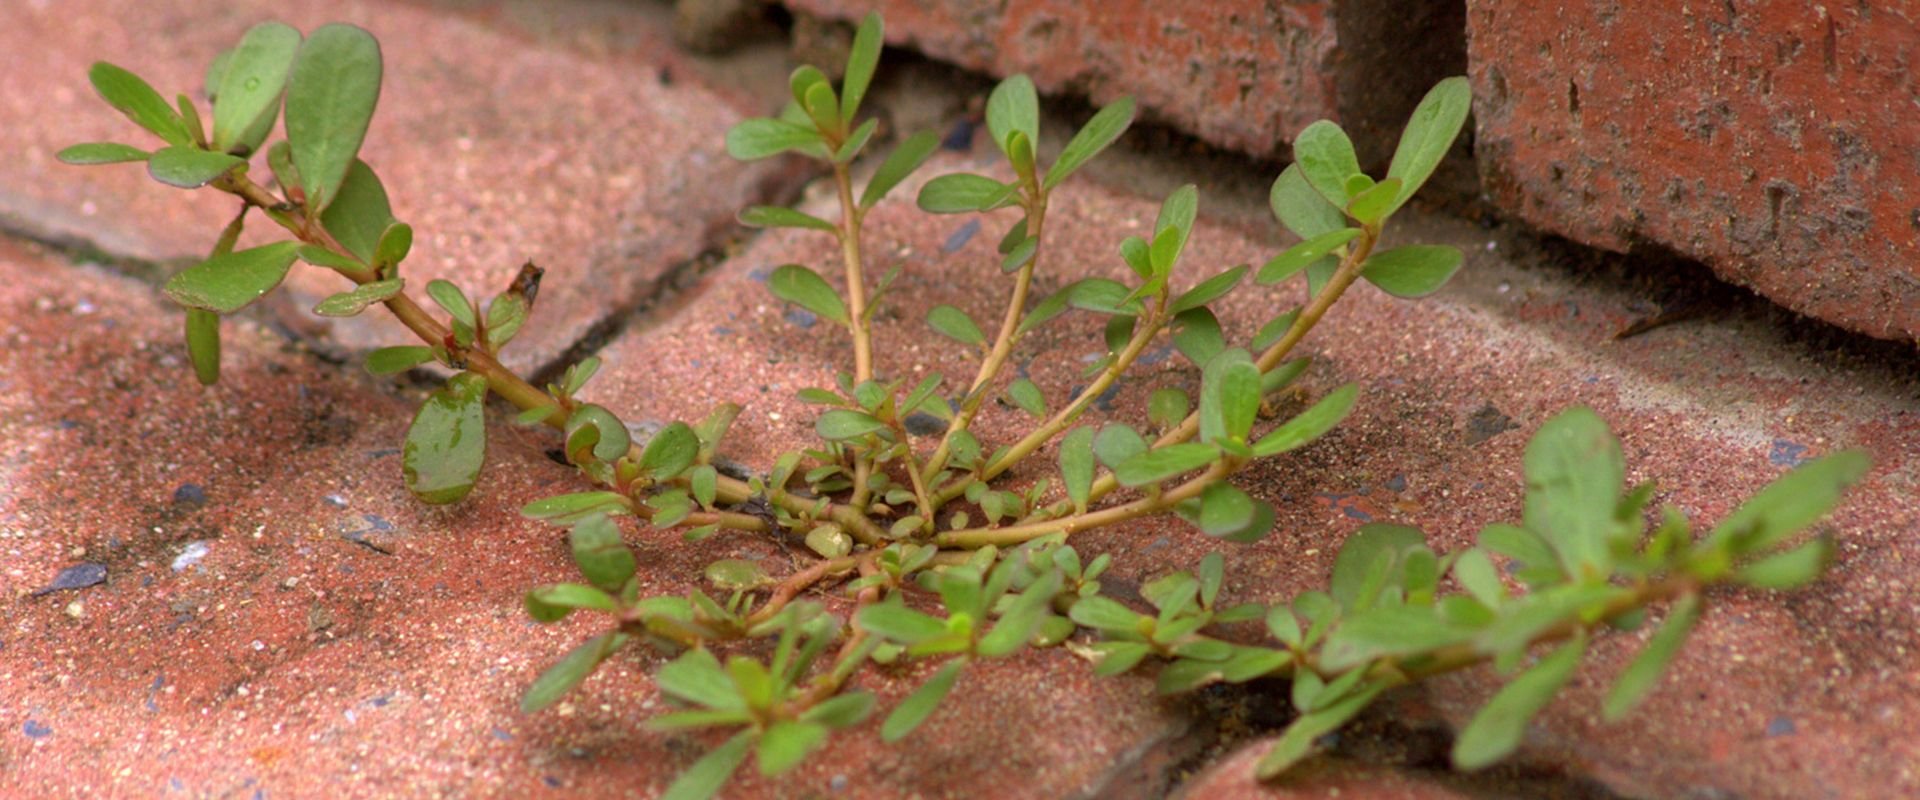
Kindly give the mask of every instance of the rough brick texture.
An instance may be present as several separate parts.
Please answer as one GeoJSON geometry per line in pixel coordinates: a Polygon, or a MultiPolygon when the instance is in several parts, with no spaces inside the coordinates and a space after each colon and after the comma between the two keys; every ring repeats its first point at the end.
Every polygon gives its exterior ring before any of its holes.
{"type": "Polygon", "coordinates": [[[850,20],[877,9],[886,17],[890,43],[911,46],[939,59],[999,75],[1028,72],[1043,91],[1085,95],[1100,103],[1132,93],[1151,117],[1183,128],[1214,144],[1260,156],[1284,155],[1292,134],[1317,119],[1332,118],[1349,127],[1368,160],[1380,160],[1391,154],[1391,141],[1429,80],[1462,70],[1459,8],[1446,3],[1231,0],[1178,3],[1126,0],[1093,4],[1061,0],[1015,3],[980,0],[788,0],[795,9],[850,20]]]}
{"type": "Polygon", "coordinates": [[[1649,243],[1706,262],[1724,279],[1748,286],[1790,308],[1878,337],[1904,339],[1920,336],[1920,117],[1915,114],[1913,62],[1920,53],[1920,21],[1909,4],[1857,3],[1820,5],[1766,0],[1635,5],[1631,12],[1613,0],[1561,3],[1484,0],[1469,3],[1470,52],[1478,115],[1477,151],[1486,187],[1497,203],[1538,227],[1614,251],[1649,243]]]}

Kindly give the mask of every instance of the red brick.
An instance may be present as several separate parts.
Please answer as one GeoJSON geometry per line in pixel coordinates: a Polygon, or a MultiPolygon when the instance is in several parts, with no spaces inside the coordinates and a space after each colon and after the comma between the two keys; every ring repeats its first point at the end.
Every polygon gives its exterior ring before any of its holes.
{"type": "Polygon", "coordinates": [[[1655,3],[1627,7],[1607,0],[1555,3],[1478,0],[1469,3],[1470,49],[1483,183],[1496,203],[1543,229],[1606,249],[1663,248],[1708,263],[1722,278],[1751,288],[1790,308],[1873,336],[1905,340],[1920,335],[1920,117],[1916,117],[1913,62],[1920,57],[1920,20],[1906,4],[1869,3],[1820,5],[1772,0],[1737,0],[1716,4],[1655,3]]]}
{"type": "Polygon", "coordinates": [[[1086,96],[1099,103],[1134,94],[1149,118],[1166,121],[1215,145],[1264,157],[1284,155],[1293,134],[1316,119],[1331,118],[1349,127],[1367,160],[1384,160],[1407,114],[1432,80],[1462,70],[1459,9],[1446,3],[1331,0],[1236,0],[1178,3],[1129,0],[1093,4],[1063,0],[1012,3],[975,0],[787,0],[796,9],[851,21],[876,8],[885,16],[889,41],[956,64],[1000,76],[1028,72],[1043,91],[1086,96]]]}

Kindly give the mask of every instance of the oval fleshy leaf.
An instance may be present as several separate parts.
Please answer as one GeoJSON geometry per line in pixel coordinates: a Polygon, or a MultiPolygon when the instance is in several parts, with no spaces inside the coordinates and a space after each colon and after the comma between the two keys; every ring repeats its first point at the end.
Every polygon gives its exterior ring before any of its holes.
{"type": "Polygon", "coordinates": [[[229,172],[246,164],[244,160],[234,156],[202,150],[189,146],[174,146],[161,149],[147,159],[149,173],[155,180],[174,187],[192,189],[201,187],[229,172]]]}
{"type": "Polygon", "coordinates": [[[258,299],[280,283],[293,263],[298,246],[297,242],[281,242],[214,257],[173,276],[164,287],[164,292],[172,299],[184,306],[225,314],[235,312],[258,299]]]}
{"type": "Polygon", "coordinates": [[[320,27],[301,45],[291,70],[285,97],[285,128],[292,159],[300,174],[309,212],[323,208],[335,198],[360,148],[378,100],[383,69],[381,52],[375,37],[357,26],[335,23],[320,27]]]}
{"type": "Polygon", "coordinates": [[[838,293],[822,278],[812,270],[803,266],[790,264],[777,268],[769,277],[768,284],[771,291],[780,299],[797,304],[823,318],[844,324],[850,319],[838,293]]]}
{"type": "Polygon", "coordinates": [[[203,385],[215,385],[218,381],[220,369],[221,345],[218,315],[212,312],[190,307],[186,312],[186,341],[197,380],[203,385]]]}
{"type": "Polygon", "coordinates": [[[103,99],[134,122],[174,146],[191,146],[192,139],[179,115],[150,84],[131,72],[107,62],[95,62],[89,72],[89,80],[103,99]]]}
{"type": "Polygon", "coordinates": [[[1404,298],[1416,298],[1425,296],[1439,290],[1461,267],[1463,258],[1461,251],[1451,246],[1443,245],[1407,245],[1375,254],[1368,259],[1362,269],[1362,277],[1389,294],[1404,298]]]}
{"type": "Polygon", "coordinates": [[[402,279],[390,279],[361,285],[350,291],[336,294],[321,301],[313,310],[316,315],[334,317],[351,317],[360,314],[369,306],[375,303],[382,302],[400,293],[404,287],[402,279]]]}
{"type": "Polygon", "coordinates": [[[298,30],[279,22],[263,22],[250,29],[225,60],[218,84],[209,90],[214,99],[212,145],[215,150],[229,152],[241,146],[242,151],[250,153],[260,145],[260,139],[249,141],[247,137],[255,132],[263,139],[271,124],[260,126],[259,119],[275,114],[290,70],[302,40],[298,30]]]}
{"type": "Polygon", "coordinates": [[[143,161],[151,157],[149,152],[129,145],[107,142],[77,144],[63,149],[56,154],[56,159],[69,165],[94,165],[143,161]]]}
{"type": "Polygon", "coordinates": [[[486,444],[484,402],[487,391],[487,379],[474,373],[460,373],[423,403],[408,430],[403,451],[403,470],[407,488],[424,502],[435,504],[452,503],[464,498],[472,489],[484,463],[486,444]]]}

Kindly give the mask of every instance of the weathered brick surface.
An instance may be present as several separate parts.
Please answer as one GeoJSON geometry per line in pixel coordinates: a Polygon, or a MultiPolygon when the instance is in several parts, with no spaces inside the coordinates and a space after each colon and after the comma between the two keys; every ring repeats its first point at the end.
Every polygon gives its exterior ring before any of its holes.
{"type": "Polygon", "coordinates": [[[1747,0],[1719,4],[1583,2],[1545,3],[1478,0],[1467,4],[1483,184],[1497,203],[1538,227],[1610,250],[1653,244],[1704,261],[1725,279],[1754,288],[1784,306],[1875,336],[1904,340],[1920,336],[1920,121],[1913,63],[1920,54],[1920,19],[1906,3],[1816,4],[1747,0]]]}
{"type": "MultiPolygon", "coordinates": [[[[307,31],[332,20],[361,24],[383,40],[386,65],[382,98],[361,155],[381,173],[399,217],[416,227],[415,249],[403,272],[416,286],[441,276],[486,296],[502,290],[525,259],[548,269],[536,320],[507,355],[521,369],[541,365],[599,323],[650,296],[660,277],[711,246],[711,232],[757,195],[765,171],[727,158],[720,137],[741,116],[726,97],[703,88],[690,70],[666,71],[672,41],[666,22],[632,12],[603,26],[617,45],[575,32],[567,36],[511,24],[403,3],[279,4],[97,0],[83,4],[24,5],[0,25],[0,50],[35,56],[15,59],[0,78],[0,149],[15,155],[0,162],[0,214],[31,234],[86,238],[114,254],[146,259],[202,257],[237,204],[208,191],[192,194],[153,183],[138,164],[80,168],[58,164],[52,154],[72,142],[106,139],[148,144],[151,138],[99,101],[85,79],[89,63],[107,59],[140,73],[167,95],[187,90],[206,111],[200,76],[207,62],[256,22],[275,17],[307,31]]],[[[378,313],[330,325],[337,340],[356,348],[406,342],[406,331],[378,313]]],[[[303,309],[346,286],[325,270],[302,268],[288,284],[303,309]]],[[[257,217],[250,235],[267,236],[271,224],[257,217]]]]}
{"type": "Polygon", "coordinates": [[[1219,146],[1263,156],[1285,155],[1291,135],[1315,120],[1332,117],[1350,128],[1370,161],[1390,156],[1392,139],[1429,81],[1462,70],[1459,10],[1450,4],[1426,2],[1375,3],[1328,0],[1235,0],[1177,3],[1130,0],[1093,4],[1063,0],[1011,3],[976,0],[787,0],[796,9],[853,21],[876,8],[886,17],[889,42],[917,48],[933,57],[1000,76],[1028,72],[1043,91],[1087,96],[1100,104],[1131,93],[1152,118],[1167,121],[1219,146]]]}

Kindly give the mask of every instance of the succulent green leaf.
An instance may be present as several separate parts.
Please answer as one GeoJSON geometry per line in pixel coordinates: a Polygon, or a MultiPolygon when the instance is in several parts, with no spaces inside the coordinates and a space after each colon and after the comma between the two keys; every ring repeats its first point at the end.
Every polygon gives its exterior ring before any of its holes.
{"type": "Polygon", "coordinates": [[[685,422],[675,422],[663,428],[650,439],[642,452],[640,465],[651,471],[656,480],[664,480],[675,477],[692,465],[697,458],[700,446],[697,434],[685,422]]]}
{"type": "Polygon", "coordinates": [[[1349,177],[1361,173],[1353,146],[1346,133],[1336,124],[1327,120],[1320,120],[1303,129],[1294,139],[1293,146],[1295,161],[1305,179],[1328,203],[1337,208],[1346,208],[1350,199],[1347,187],[1349,177]]]}
{"type": "Polygon", "coordinates": [[[1200,508],[1196,523],[1202,532],[1210,536],[1220,537],[1241,533],[1258,518],[1258,503],[1243,491],[1224,482],[1208,485],[1199,498],[1200,508]]]}
{"type": "Polygon", "coordinates": [[[1175,316],[1172,339],[1176,349],[1194,365],[1205,366],[1227,348],[1218,318],[1207,307],[1188,309],[1175,316]]]}
{"type": "Polygon", "coordinates": [[[371,304],[385,301],[401,292],[404,286],[403,280],[397,278],[360,285],[351,291],[336,294],[324,299],[312,309],[316,315],[334,317],[351,317],[360,314],[371,304]]]}
{"type": "Polygon", "coordinates": [[[1300,165],[1296,162],[1284,169],[1271,188],[1269,197],[1270,207],[1276,219],[1302,240],[1307,240],[1348,227],[1348,221],[1340,209],[1331,203],[1310,185],[1300,165]]]}
{"type": "Polygon", "coordinates": [[[292,67],[285,94],[285,129],[293,163],[300,173],[309,211],[323,209],[333,200],[356,158],[378,101],[382,76],[382,56],[377,40],[364,29],[335,22],[316,29],[300,47],[292,67]]]}
{"type": "Polygon", "coordinates": [[[1010,196],[1010,185],[983,176],[967,173],[953,173],[933,178],[922,186],[916,201],[922,210],[937,214],[964,213],[990,209],[1010,196]]]}
{"type": "Polygon", "coordinates": [[[769,726],[762,734],[758,742],[757,755],[758,764],[762,774],[770,777],[782,774],[801,763],[805,758],[827,742],[829,731],[825,726],[813,723],[790,721],[779,721],[769,726]]]}
{"type": "Polygon", "coordinates": [[[269,118],[278,112],[282,93],[302,38],[298,30],[279,22],[263,22],[250,29],[226,59],[218,84],[209,91],[213,99],[212,149],[220,151],[250,153],[257,149],[272,124],[260,125],[262,117],[269,118]],[[257,130],[259,138],[249,138],[257,130]]]}
{"type": "Polygon", "coordinates": [[[1014,381],[1007,387],[1007,396],[1017,406],[1036,418],[1044,418],[1047,412],[1047,406],[1044,396],[1038,386],[1028,379],[1022,378],[1014,381]]]}
{"type": "Polygon", "coordinates": [[[593,458],[603,461],[612,461],[626,454],[631,442],[630,434],[619,418],[603,406],[589,403],[578,406],[567,420],[564,428],[568,445],[569,457],[574,457],[578,449],[586,446],[587,437],[591,437],[593,458]],[[580,434],[584,428],[593,428],[592,434],[580,434]]]}
{"type": "Polygon", "coordinates": [[[487,327],[486,335],[489,343],[495,348],[503,347],[513,338],[524,325],[528,318],[529,308],[524,296],[513,291],[495,296],[488,304],[486,315],[487,327]]]}
{"type": "Polygon", "coordinates": [[[191,361],[198,381],[203,385],[213,385],[218,382],[221,356],[221,344],[219,324],[219,316],[213,312],[190,307],[186,310],[185,337],[191,361]]]}
{"type": "Polygon", "coordinates": [[[1433,173],[1459,134],[1469,112],[1472,100],[1470,84],[1464,76],[1454,76],[1442,80],[1430,90],[1413,112],[1401,136],[1387,173],[1389,178],[1398,178],[1401,182],[1395,201],[1385,210],[1390,215],[1415,194],[1433,173]]]}
{"type": "Polygon", "coordinates": [[[1439,290],[1461,267],[1464,255],[1458,249],[1447,245],[1408,245],[1373,254],[1362,267],[1362,277],[1392,295],[1405,298],[1423,297],[1439,290]]]}
{"type": "Polygon", "coordinates": [[[881,199],[922,165],[939,146],[939,136],[932,131],[921,131],[900,142],[874,172],[862,194],[859,205],[862,209],[874,207],[881,199]]]}
{"type": "Polygon", "coordinates": [[[832,131],[840,127],[840,114],[837,96],[829,82],[824,80],[807,87],[802,107],[820,131],[832,131]]]}
{"type": "Polygon", "coordinates": [[[746,704],[733,679],[710,651],[703,649],[692,649],[658,669],[654,677],[655,682],[662,692],[687,703],[719,710],[734,710],[746,708],[746,704]]]}
{"type": "Polygon", "coordinates": [[[147,159],[149,175],[161,183],[180,188],[192,189],[201,187],[229,172],[245,165],[244,160],[234,156],[201,150],[191,146],[170,146],[155,152],[147,159]]]}
{"type": "Polygon", "coordinates": [[[1348,614],[1369,608],[1381,590],[1394,583],[1404,558],[1411,551],[1425,549],[1425,540],[1420,531],[1411,527],[1374,522],[1362,527],[1343,543],[1336,557],[1328,592],[1348,614]]]}
{"type": "Polygon", "coordinates": [[[841,120],[843,124],[850,124],[856,114],[874,74],[884,43],[884,26],[879,12],[871,12],[864,17],[855,34],[848,56],[842,86],[841,120]]]}
{"type": "Polygon", "coordinates": [[[821,414],[816,423],[816,432],[824,438],[833,441],[842,441],[859,438],[887,428],[886,424],[866,413],[850,409],[831,409],[821,414]]]}
{"type": "Polygon", "coordinates": [[[811,229],[837,233],[838,228],[835,224],[791,208],[775,206],[751,206],[739,212],[738,219],[745,226],[766,228],[785,227],[811,229]]]}
{"type": "Polygon", "coordinates": [[[823,137],[816,131],[784,120],[766,118],[752,118],[731,127],[726,135],[726,149],[733,158],[744,161],[759,160],[793,150],[800,150],[810,155],[824,155],[823,137]]]}
{"type": "Polygon", "coordinates": [[[704,574],[707,580],[719,589],[729,592],[752,590],[773,582],[769,575],[755,562],[742,559],[723,559],[710,563],[706,568],[704,574]]]}
{"type": "Polygon", "coordinates": [[[1157,483],[1181,474],[1211,464],[1219,455],[1219,449],[1211,444],[1187,442],[1170,445],[1143,453],[1128,459],[1114,468],[1114,476],[1123,485],[1131,488],[1157,483]]]}
{"type": "MultiPolygon", "coordinates": [[[[624,496],[617,492],[605,491],[594,491],[565,494],[539,499],[526,504],[521,510],[522,517],[538,520],[566,520],[583,518],[587,515],[598,513],[625,513],[624,496]]],[[[611,542],[618,543],[617,530],[611,542]]]]}
{"type": "Polygon", "coordinates": [[[1309,238],[1278,254],[1261,268],[1256,279],[1259,284],[1271,284],[1285,280],[1312,264],[1320,261],[1361,234],[1360,229],[1343,227],[1309,238]]]}
{"type": "Polygon", "coordinates": [[[927,323],[937,332],[960,343],[972,345],[983,345],[986,341],[984,335],[975,323],[964,311],[949,305],[939,305],[928,311],[927,323]]]}
{"type": "Polygon", "coordinates": [[[598,665],[630,639],[627,634],[612,632],[595,637],[578,646],[547,670],[530,686],[522,697],[521,712],[530,714],[547,708],[591,674],[598,665]]]}
{"type": "Polygon", "coordinates": [[[1820,537],[1793,549],[1772,555],[1741,567],[1735,573],[1735,580],[1757,588],[1781,590],[1800,587],[1819,578],[1833,559],[1834,543],[1830,537],[1820,537]]]}
{"type": "Polygon", "coordinates": [[[1371,685],[1337,701],[1302,715],[1293,721],[1255,767],[1256,776],[1264,781],[1279,775],[1310,754],[1314,745],[1322,736],[1335,730],[1363,710],[1384,687],[1378,685],[1371,685]]]}
{"type": "MultiPolygon", "coordinates": [[[[372,255],[373,264],[385,275],[397,275],[397,266],[410,254],[413,241],[413,231],[410,225],[402,222],[393,222],[380,234],[372,255]]],[[[499,327],[491,322],[489,327],[499,327]]]]}
{"type": "Polygon", "coordinates": [[[1038,251],[1039,237],[1025,237],[1004,255],[1001,265],[1002,273],[1011,273],[1016,271],[1030,263],[1038,251]]]}
{"type": "Polygon", "coordinates": [[[1666,619],[1650,638],[1642,651],[1618,678],[1607,696],[1603,709],[1603,718],[1610,722],[1622,718],[1645,698],[1677,655],[1681,646],[1699,618],[1701,607],[1698,595],[1688,593],[1675,602],[1666,619]]]}
{"type": "Polygon", "coordinates": [[[1374,607],[1345,618],[1331,633],[1322,648],[1320,666],[1324,669],[1338,671],[1360,667],[1374,659],[1421,654],[1467,641],[1473,636],[1471,631],[1455,627],[1439,616],[1432,606],[1390,605],[1374,607]]]}
{"type": "Polygon", "coordinates": [[[1292,450],[1312,442],[1331,430],[1347,417],[1357,400],[1358,384],[1347,384],[1329,393],[1313,406],[1279,426],[1255,443],[1253,449],[1256,456],[1268,457],[1292,450]]]}
{"type": "Polygon", "coordinates": [[[1541,536],[1552,545],[1562,569],[1574,576],[1610,574],[1612,563],[1611,541],[1619,524],[1612,513],[1624,487],[1624,462],[1620,446],[1600,417],[1589,408],[1579,407],[1563,412],[1543,425],[1528,444],[1523,459],[1527,485],[1523,515],[1525,527],[1541,536]]]}
{"type": "Polygon", "coordinates": [[[1221,272],[1211,277],[1178,296],[1169,304],[1168,312],[1176,314],[1187,310],[1204,306],[1231,291],[1245,275],[1250,268],[1246,265],[1240,265],[1221,272]]]}
{"type": "Polygon", "coordinates": [[[1803,464],[1765,487],[1721,522],[1705,540],[1704,546],[1730,548],[1737,554],[1762,552],[1824,517],[1838,502],[1842,491],[1865,475],[1871,463],[1862,451],[1842,451],[1803,464]]]}
{"type": "Polygon", "coordinates": [[[1311,358],[1302,357],[1284,362],[1262,375],[1262,389],[1263,393],[1270,395],[1288,386],[1307,370],[1311,364],[1311,358]]]}
{"type": "Polygon", "coordinates": [[[135,74],[107,62],[97,62],[90,67],[89,78],[95,89],[105,101],[132,121],[174,146],[192,146],[192,139],[178,113],[146,82],[135,74]]]}
{"type": "Polygon", "coordinates": [[[1138,301],[1127,299],[1130,294],[1125,285],[1113,280],[1102,278],[1087,278],[1076,282],[1063,290],[1068,292],[1067,303],[1073,307],[1098,313],[1137,316],[1144,310],[1138,301]]]}
{"type": "Polygon", "coordinates": [[[947,632],[946,625],[941,619],[910,609],[900,603],[878,603],[862,609],[857,616],[857,621],[862,629],[901,644],[911,645],[943,635],[947,632]]]}
{"type": "Polygon", "coordinates": [[[706,800],[717,794],[744,761],[756,741],[752,730],[743,730],[718,747],[703,756],[677,778],[660,800],[706,800]]]}
{"type": "Polygon", "coordinates": [[[1144,437],[1132,428],[1122,423],[1115,422],[1103,426],[1097,435],[1094,444],[1094,451],[1101,464],[1113,468],[1147,451],[1149,446],[1144,437]]]}
{"type": "Polygon", "coordinates": [[[769,278],[769,288],[776,297],[797,304],[823,318],[844,324],[848,323],[849,317],[839,295],[827,282],[811,269],[795,264],[789,264],[775,269],[769,278]]]}
{"type": "Polygon", "coordinates": [[[1104,596],[1095,595],[1081,598],[1069,609],[1069,616],[1075,623],[1105,632],[1137,632],[1143,616],[1122,604],[1104,596]]]}
{"type": "Polygon", "coordinates": [[[1503,687],[1475,716],[1461,732],[1454,744],[1451,757],[1458,768],[1469,770],[1478,769],[1489,765],[1513,752],[1521,743],[1528,723],[1570,679],[1586,647],[1585,635],[1580,634],[1503,687]]]}
{"type": "Polygon", "coordinates": [[[1149,397],[1148,408],[1149,421],[1161,429],[1169,429],[1182,422],[1191,410],[1191,401],[1185,391],[1171,387],[1163,387],[1154,391],[1149,397]]]}
{"type": "Polygon", "coordinates": [[[1470,548],[1460,553],[1453,563],[1452,574],[1456,581],[1478,602],[1490,609],[1498,609],[1506,596],[1505,586],[1499,576],[1498,571],[1484,549],[1470,548]]]}
{"type": "Polygon", "coordinates": [[[1393,208],[1398,197],[1401,184],[1398,178],[1389,178],[1358,192],[1354,193],[1347,207],[1347,214],[1363,224],[1372,224],[1380,222],[1393,208]]]}
{"type": "Polygon", "coordinates": [[[1084,513],[1087,507],[1095,474],[1095,461],[1093,445],[1095,430],[1090,427],[1077,427],[1060,440],[1059,464],[1064,488],[1077,513],[1084,513]]]}
{"type": "Polygon", "coordinates": [[[1010,134],[1015,131],[1021,131],[1033,146],[1039,143],[1039,115],[1036,89],[1030,78],[1022,73],[1001,80],[990,93],[986,109],[986,121],[993,140],[1004,152],[1008,145],[1010,134]]]}
{"type": "Polygon", "coordinates": [[[344,271],[348,271],[361,269],[363,265],[352,258],[322,247],[311,245],[302,245],[295,251],[299,259],[313,265],[344,271]]]}
{"type": "Polygon", "coordinates": [[[560,620],[573,611],[581,609],[608,611],[615,611],[618,605],[612,596],[597,588],[579,584],[554,584],[534,589],[526,595],[525,604],[530,616],[543,624],[560,620]]]}
{"type": "Polygon", "coordinates": [[[1203,369],[1199,417],[1200,441],[1210,443],[1225,441],[1244,441],[1256,418],[1261,400],[1261,373],[1246,351],[1237,348],[1223,351],[1208,361],[1203,369]]]}
{"type": "Polygon", "coordinates": [[[1022,334],[1056,317],[1067,309],[1077,283],[1062,288],[1034,305],[1022,318],[1016,330],[1022,334]]]}
{"type": "Polygon", "coordinates": [[[832,156],[833,163],[842,164],[848,164],[861,153],[869,142],[876,131],[879,123],[878,118],[870,118],[845,139],[832,156]]]}
{"type": "Polygon", "coordinates": [[[407,488],[423,501],[432,504],[452,503],[464,498],[473,488],[484,462],[486,443],[484,410],[487,382],[483,376],[468,372],[456,375],[423,403],[408,429],[403,450],[403,471],[407,488]]]}
{"type": "Polygon", "coordinates": [[[355,158],[347,169],[346,174],[321,214],[321,224],[335,240],[363,263],[373,264],[383,236],[395,224],[387,194],[377,174],[362,161],[355,158]]]}
{"type": "Polygon", "coordinates": [[[94,165],[143,161],[147,160],[151,154],[147,151],[124,144],[108,142],[75,144],[56,153],[56,159],[69,165],[94,165]]]}
{"type": "Polygon", "coordinates": [[[471,327],[475,326],[477,318],[471,302],[465,294],[457,285],[442,279],[434,279],[427,284],[426,292],[433,301],[449,314],[452,319],[471,327]]]}
{"type": "Polygon", "coordinates": [[[296,242],[281,242],[214,257],[174,275],[164,287],[165,294],[181,305],[222,314],[233,313],[258,299],[280,283],[295,260],[296,242]]]}
{"type": "Polygon", "coordinates": [[[966,663],[964,658],[956,658],[947,662],[929,681],[900,703],[884,722],[882,728],[883,742],[896,742],[908,735],[928,718],[952,688],[966,663]]]}
{"type": "Polygon", "coordinates": [[[1130,125],[1134,118],[1135,106],[1132,97],[1124,97],[1102,108],[1079,130],[1063,149],[1045,176],[1043,187],[1050,190],[1118,139],[1130,125]]]}
{"type": "Polygon", "coordinates": [[[875,704],[875,696],[866,692],[852,692],[835,696],[819,703],[801,713],[799,717],[800,721],[818,723],[833,729],[843,729],[859,724],[871,713],[875,704]]]}
{"type": "Polygon", "coordinates": [[[434,360],[434,353],[430,347],[422,346],[397,346],[377,349],[368,354],[365,365],[368,372],[374,375],[387,375],[402,372],[434,360]]]}

